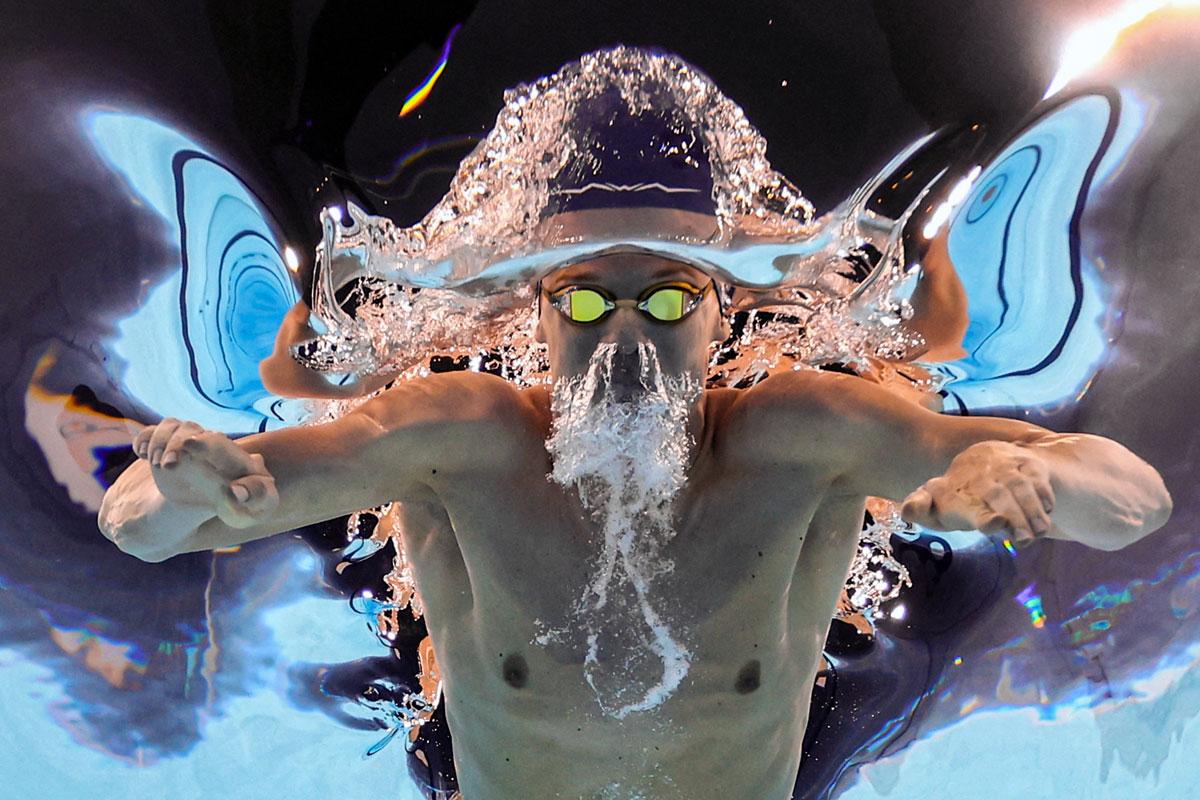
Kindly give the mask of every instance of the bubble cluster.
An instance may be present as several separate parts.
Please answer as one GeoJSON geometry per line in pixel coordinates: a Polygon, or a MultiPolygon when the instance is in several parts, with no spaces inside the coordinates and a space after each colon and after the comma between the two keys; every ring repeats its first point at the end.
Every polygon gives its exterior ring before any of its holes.
{"type": "Polygon", "coordinates": [[[676,689],[688,671],[690,654],[682,632],[670,623],[665,605],[669,598],[655,591],[657,579],[671,573],[675,564],[662,551],[676,533],[672,518],[673,501],[686,480],[686,470],[695,447],[688,430],[688,414],[703,392],[699,380],[689,375],[663,375],[652,343],[639,343],[637,388],[632,392],[614,379],[615,343],[601,343],[591,357],[586,373],[556,382],[552,396],[553,427],[546,444],[554,465],[548,479],[575,490],[582,506],[600,532],[595,560],[589,565],[590,579],[572,608],[565,627],[541,630],[534,643],[543,645],[584,632],[588,641],[583,673],[604,711],[617,718],[658,706],[676,689]]]}

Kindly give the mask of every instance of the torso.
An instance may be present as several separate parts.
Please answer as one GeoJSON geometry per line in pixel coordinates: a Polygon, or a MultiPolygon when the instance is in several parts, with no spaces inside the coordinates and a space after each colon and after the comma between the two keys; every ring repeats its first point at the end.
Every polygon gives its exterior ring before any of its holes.
{"type": "MultiPolygon", "coordinates": [[[[400,510],[404,546],[413,568],[442,677],[460,787],[465,800],[507,800],[511,798],[659,798],[663,800],[744,797],[789,799],[799,764],[813,677],[862,524],[863,498],[839,494],[817,467],[766,463],[755,455],[756,426],[738,402],[742,390],[707,390],[705,435],[686,485],[676,502],[677,531],[661,553],[674,561],[674,571],[656,584],[657,598],[691,651],[691,665],[679,686],[657,708],[618,719],[604,713],[584,675],[585,643],[580,639],[544,645],[533,642],[545,624],[570,627],[567,611],[580,595],[598,546],[574,495],[546,479],[551,466],[544,444],[549,422],[544,388],[520,391],[519,413],[497,422],[497,435],[511,452],[503,467],[483,466],[460,475],[444,469],[431,476],[427,497],[404,501],[400,510]]],[[[653,665],[662,663],[650,658],[644,679],[653,684],[653,665]]]]}

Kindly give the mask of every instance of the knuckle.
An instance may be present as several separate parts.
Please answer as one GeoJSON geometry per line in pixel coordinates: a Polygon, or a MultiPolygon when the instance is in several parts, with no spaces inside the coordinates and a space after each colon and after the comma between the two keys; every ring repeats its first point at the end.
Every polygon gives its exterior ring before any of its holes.
{"type": "Polygon", "coordinates": [[[1019,474],[1009,476],[1005,479],[1004,483],[1010,490],[1015,491],[1023,489],[1028,487],[1028,478],[1019,474]]]}

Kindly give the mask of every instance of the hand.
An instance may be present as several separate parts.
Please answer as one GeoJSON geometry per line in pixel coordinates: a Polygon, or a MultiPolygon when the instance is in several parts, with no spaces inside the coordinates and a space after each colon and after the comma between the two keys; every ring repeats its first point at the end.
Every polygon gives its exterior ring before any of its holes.
{"type": "Polygon", "coordinates": [[[309,325],[310,309],[302,300],[294,304],[284,317],[277,333],[273,352],[259,363],[259,376],[265,388],[274,394],[286,397],[321,398],[352,398],[366,395],[387,384],[396,374],[395,370],[342,384],[333,384],[326,380],[323,374],[304,367],[291,355],[291,347],[300,342],[316,338],[319,334],[309,325]]]}
{"type": "Polygon", "coordinates": [[[213,509],[224,524],[237,528],[247,528],[259,522],[277,508],[279,500],[274,478],[267,470],[261,455],[248,453],[222,433],[206,430],[196,423],[168,417],[158,425],[148,426],[138,433],[133,442],[134,453],[150,463],[152,476],[159,490],[167,500],[183,505],[202,505],[213,509]]]}
{"type": "Polygon", "coordinates": [[[977,530],[987,533],[1005,532],[1020,547],[1049,532],[1053,524],[1050,516],[1055,500],[1049,477],[1049,468],[1036,450],[1013,443],[1000,441],[984,441],[966,448],[952,462],[944,475],[931,479],[905,498],[900,511],[903,519],[933,530],[977,530]]]}

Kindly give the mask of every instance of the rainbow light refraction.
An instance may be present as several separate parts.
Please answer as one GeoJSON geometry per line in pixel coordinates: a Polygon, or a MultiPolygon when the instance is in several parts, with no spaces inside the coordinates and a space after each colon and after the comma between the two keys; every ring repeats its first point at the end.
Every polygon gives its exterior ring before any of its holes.
{"type": "Polygon", "coordinates": [[[445,42],[439,62],[424,82],[407,97],[398,115],[403,117],[415,109],[427,98],[436,82],[442,73],[447,63],[452,42],[455,35],[461,27],[461,24],[456,24],[450,31],[445,42]]]}
{"type": "Polygon", "coordinates": [[[1030,584],[1013,598],[1027,608],[1030,614],[1031,622],[1035,628],[1041,628],[1045,625],[1046,617],[1044,612],[1040,595],[1036,593],[1035,584],[1030,584]]]}

